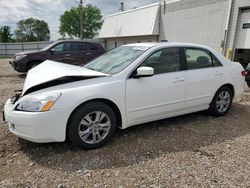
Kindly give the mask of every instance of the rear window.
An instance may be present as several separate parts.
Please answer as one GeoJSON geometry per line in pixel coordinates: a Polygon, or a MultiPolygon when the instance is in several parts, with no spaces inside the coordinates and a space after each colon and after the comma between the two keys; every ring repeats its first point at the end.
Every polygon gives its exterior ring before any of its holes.
{"type": "Polygon", "coordinates": [[[98,50],[97,44],[87,43],[87,47],[88,46],[90,50],[98,50]]]}
{"type": "Polygon", "coordinates": [[[78,51],[87,50],[88,48],[86,44],[84,43],[78,42],[75,42],[71,43],[71,49],[74,51],[78,51]]]}
{"type": "Polygon", "coordinates": [[[187,64],[189,69],[196,69],[212,67],[213,66],[212,61],[210,54],[206,50],[193,48],[185,48],[185,52],[187,64]]]}

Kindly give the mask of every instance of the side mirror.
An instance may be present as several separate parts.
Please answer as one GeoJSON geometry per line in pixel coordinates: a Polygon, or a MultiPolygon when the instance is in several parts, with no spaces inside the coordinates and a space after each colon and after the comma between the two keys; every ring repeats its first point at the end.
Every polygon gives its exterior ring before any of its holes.
{"type": "Polygon", "coordinates": [[[55,53],[56,51],[53,47],[50,51],[51,54],[55,53]]]}
{"type": "Polygon", "coordinates": [[[154,69],[153,68],[144,66],[145,67],[139,67],[137,70],[137,74],[135,76],[136,78],[143,77],[149,77],[154,75],[154,69]]]}

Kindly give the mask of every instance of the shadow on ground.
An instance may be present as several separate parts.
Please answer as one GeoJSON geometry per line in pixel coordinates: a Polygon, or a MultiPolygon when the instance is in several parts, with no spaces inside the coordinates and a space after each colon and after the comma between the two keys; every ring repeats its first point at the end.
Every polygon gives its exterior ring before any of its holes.
{"type": "Polygon", "coordinates": [[[208,146],[215,143],[220,143],[228,140],[232,140],[236,138],[250,133],[250,128],[247,122],[249,111],[247,106],[238,104],[234,104],[232,109],[228,115],[224,117],[217,118],[209,116],[206,111],[168,119],[140,125],[123,130],[119,130],[116,134],[114,139],[105,146],[99,149],[86,151],[80,149],[70,143],[35,144],[20,139],[19,141],[21,150],[35,163],[49,168],[66,171],[87,170],[103,169],[123,167],[136,164],[142,161],[147,161],[169,153],[187,151],[196,151],[201,149],[201,147],[208,146]]]}

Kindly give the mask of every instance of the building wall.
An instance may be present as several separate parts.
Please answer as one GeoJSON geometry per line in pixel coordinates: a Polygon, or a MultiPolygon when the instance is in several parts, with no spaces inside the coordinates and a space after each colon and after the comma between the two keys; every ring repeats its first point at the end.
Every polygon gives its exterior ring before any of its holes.
{"type": "Polygon", "coordinates": [[[154,35],[152,36],[137,36],[129,37],[113,38],[109,38],[105,39],[106,46],[106,50],[108,50],[108,51],[116,47],[126,44],[142,42],[157,42],[158,40],[158,36],[154,36],[154,35]]]}
{"type": "Polygon", "coordinates": [[[202,44],[209,46],[213,48],[219,52],[222,52],[221,44],[224,38],[227,17],[229,6],[229,0],[185,0],[177,2],[168,4],[164,7],[164,1],[161,2],[161,17],[160,36],[160,40],[164,40],[180,42],[190,42],[202,44]]]}
{"type": "Polygon", "coordinates": [[[250,0],[234,0],[233,7],[232,11],[231,18],[229,26],[228,40],[227,44],[227,48],[229,48],[233,49],[236,41],[237,32],[237,28],[242,26],[240,26],[238,25],[240,13],[240,10],[243,8],[250,8],[250,0]]]}

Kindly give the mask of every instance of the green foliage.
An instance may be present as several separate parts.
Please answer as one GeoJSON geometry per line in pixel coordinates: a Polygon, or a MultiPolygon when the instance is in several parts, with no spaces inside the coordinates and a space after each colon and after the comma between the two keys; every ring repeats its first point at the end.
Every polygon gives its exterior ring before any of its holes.
{"type": "Polygon", "coordinates": [[[12,42],[13,41],[12,39],[11,28],[8,26],[2,26],[0,29],[0,42],[4,42],[4,43],[8,42],[12,42]]]}
{"type": "Polygon", "coordinates": [[[37,41],[46,41],[50,39],[50,31],[48,25],[45,21],[33,18],[29,18],[19,21],[17,24],[17,29],[15,32],[17,42],[18,41],[24,41],[28,42],[37,41]]]}
{"type": "MultiPolygon", "coordinates": [[[[88,4],[86,7],[82,8],[83,32],[83,38],[92,38],[96,35],[98,30],[101,28],[102,22],[101,20],[102,18],[100,10],[95,6],[88,4]]],[[[71,38],[76,37],[80,38],[80,22],[81,8],[79,7],[74,7],[69,10],[70,11],[65,11],[63,15],[61,15],[60,20],[60,31],[59,31],[62,36],[68,35],[71,38]]]]}

